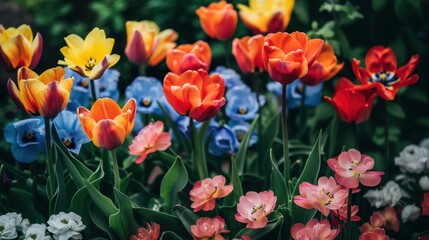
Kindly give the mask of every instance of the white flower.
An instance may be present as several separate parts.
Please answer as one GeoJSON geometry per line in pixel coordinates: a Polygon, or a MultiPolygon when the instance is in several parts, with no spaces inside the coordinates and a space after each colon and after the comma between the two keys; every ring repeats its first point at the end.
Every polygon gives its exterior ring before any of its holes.
{"type": "Polygon", "coordinates": [[[420,147],[425,148],[429,150],[429,138],[426,138],[422,139],[422,140],[419,145],[420,147]]]}
{"type": "Polygon", "coordinates": [[[30,225],[25,233],[25,237],[24,240],[48,240],[52,238],[48,235],[46,235],[46,225],[44,224],[34,224],[30,225]]]}
{"type": "Polygon", "coordinates": [[[24,233],[25,233],[30,225],[30,221],[27,219],[23,219],[19,226],[19,229],[24,233]]]}
{"type": "Polygon", "coordinates": [[[53,238],[57,240],[77,239],[82,239],[82,234],[81,236],[80,231],[84,230],[86,226],[82,222],[80,216],[72,212],[68,213],[61,212],[56,215],[51,215],[48,221],[48,231],[53,233],[53,238]]]}
{"type": "Polygon", "coordinates": [[[410,221],[415,221],[420,215],[420,208],[415,206],[416,205],[409,205],[405,206],[401,214],[402,221],[405,223],[405,222],[410,221]]]}
{"type": "Polygon", "coordinates": [[[425,176],[422,176],[419,181],[419,184],[422,190],[425,191],[429,191],[429,178],[426,174],[425,176]]]}
{"type": "Polygon", "coordinates": [[[370,190],[365,194],[362,196],[368,200],[371,206],[375,206],[377,208],[387,205],[395,206],[400,199],[405,194],[397,183],[393,181],[390,181],[386,183],[386,185],[380,190],[370,190]]]}
{"type": "Polygon", "coordinates": [[[16,229],[15,219],[11,218],[6,215],[1,215],[0,218],[0,239],[13,239],[17,238],[18,235],[16,229]]]}
{"type": "Polygon", "coordinates": [[[395,164],[399,166],[401,171],[404,172],[416,173],[418,174],[422,172],[425,168],[427,162],[429,162],[429,150],[425,148],[420,147],[416,145],[409,145],[404,148],[402,152],[400,152],[399,156],[394,158],[395,164]]]}

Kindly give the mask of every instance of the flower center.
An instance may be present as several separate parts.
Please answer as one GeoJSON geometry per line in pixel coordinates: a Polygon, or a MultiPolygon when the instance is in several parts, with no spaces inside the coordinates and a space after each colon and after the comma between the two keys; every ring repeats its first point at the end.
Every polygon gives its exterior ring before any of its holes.
{"type": "Polygon", "coordinates": [[[393,72],[386,72],[382,71],[384,72],[379,72],[372,75],[370,81],[373,82],[379,82],[388,87],[394,84],[399,81],[399,77],[393,72]]]}
{"type": "Polygon", "coordinates": [[[243,106],[239,108],[238,111],[239,114],[246,114],[247,112],[247,108],[243,106]]]}
{"type": "Polygon", "coordinates": [[[150,98],[143,98],[141,102],[143,106],[148,107],[150,107],[151,103],[152,103],[150,98]]]}
{"type": "Polygon", "coordinates": [[[257,211],[263,207],[263,204],[262,204],[258,206],[254,206],[251,212],[251,214],[253,214],[257,212],[257,211]]]}
{"type": "Polygon", "coordinates": [[[70,149],[74,149],[76,146],[75,142],[74,144],[74,139],[73,137],[71,138],[67,138],[63,139],[63,143],[66,147],[70,149]]]}
{"type": "Polygon", "coordinates": [[[237,139],[240,143],[243,139],[244,137],[244,134],[240,133],[241,134],[237,134],[237,139]]]}
{"type": "Polygon", "coordinates": [[[83,88],[88,88],[89,84],[88,80],[85,79],[81,81],[77,84],[80,86],[85,87],[83,88]]]}
{"type": "Polygon", "coordinates": [[[93,59],[91,56],[90,58],[85,66],[85,71],[91,71],[94,67],[96,64],[96,59],[93,59]]]}
{"type": "Polygon", "coordinates": [[[68,224],[68,220],[66,219],[61,219],[61,221],[60,222],[64,224],[68,224]]]}
{"type": "Polygon", "coordinates": [[[31,132],[24,131],[26,132],[24,132],[23,141],[25,143],[34,142],[38,141],[37,140],[35,133],[31,132]]]}

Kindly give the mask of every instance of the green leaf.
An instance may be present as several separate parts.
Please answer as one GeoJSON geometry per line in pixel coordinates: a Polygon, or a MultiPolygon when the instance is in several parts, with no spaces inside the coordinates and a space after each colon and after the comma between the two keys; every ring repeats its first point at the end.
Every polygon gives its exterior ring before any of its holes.
{"type": "Polygon", "coordinates": [[[421,5],[419,0],[395,0],[394,7],[395,7],[395,11],[397,16],[401,21],[409,26],[418,26],[423,19],[423,15],[421,9],[421,5]]]}
{"type": "Polygon", "coordinates": [[[275,196],[277,196],[277,204],[279,205],[283,205],[287,206],[288,204],[289,197],[289,193],[285,180],[279,170],[277,165],[277,161],[274,158],[273,153],[271,148],[270,153],[270,157],[272,166],[271,183],[271,188],[273,191],[275,196]]]}
{"type": "Polygon", "coordinates": [[[162,161],[167,167],[171,167],[174,163],[174,162],[176,159],[176,157],[163,151],[157,151],[158,156],[159,156],[162,161]]]}
{"type": "Polygon", "coordinates": [[[309,221],[313,217],[316,212],[316,209],[304,209],[300,207],[293,203],[293,197],[299,194],[299,185],[304,182],[308,182],[314,185],[317,181],[319,172],[321,164],[321,154],[320,143],[322,134],[320,130],[318,137],[310,154],[307,159],[303,170],[292,192],[291,198],[292,204],[292,210],[291,212],[294,219],[294,223],[305,223],[309,221]]]}
{"type": "Polygon", "coordinates": [[[162,180],[160,190],[160,194],[164,201],[164,211],[168,213],[172,213],[174,204],[178,203],[178,196],[177,192],[181,190],[185,187],[188,180],[188,174],[186,169],[180,157],[177,157],[174,163],[171,168],[167,172],[162,180]]]}
{"type": "Polygon", "coordinates": [[[131,203],[129,197],[120,192],[117,188],[113,189],[114,193],[116,202],[119,208],[117,213],[110,215],[109,220],[109,225],[121,239],[125,239],[136,232],[138,227],[133,215],[133,211],[131,203]]]}
{"type": "Polygon", "coordinates": [[[199,217],[199,216],[195,214],[195,213],[181,205],[176,205],[174,209],[174,210],[178,216],[182,223],[188,232],[188,233],[192,235],[191,229],[191,225],[194,225],[199,217]]]}
{"type": "Polygon", "coordinates": [[[260,163],[261,169],[263,164],[264,168],[259,170],[264,173],[262,174],[268,177],[269,173],[267,170],[269,165],[268,164],[269,152],[274,141],[279,132],[280,125],[279,120],[280,122],[280,111],[278,111],[271,120],[266,127],[261,131],[263,132],[259,134],[259,139],[257,144],[258,160],[256,161],[261,161],[260,163]]]}
{"type": "Polygon", "coordinates": [[[112,200],[104,195],[90,183],[86,180],[83,180],[86,187],[92,199],[96,205],[104,213],[106,217],[109,217],[117,212],[118,210],[114,204],[112,200]]]}
{"type": "Polygon", "coordinates": [[[64,177],[64,172],[63,167],[62,158],[58,158],[57,152],[56,150],[57,148],[55,144],[52,147],[53,155],[56,160],[54,164],[55,164],[55,168],[57,184],[57,188],[55,193],[53,199],[50,199],[50,204],[54,203],[53,209],[53,213],[66,212],[68,208],[69,204],[69,198],[67,197],[66,188],[64,177]]]}
{"type": "Polygon", "coordinates": [[[146,221],[154,222],[159,224],[163,227],[161,228],[168,231],[173,231],[181,236],[189,235],[187,230],[183,225],[181,221],[178,217],[165,213],[154,210],[147,208],[141,207],[137,207],[139,208],[134,208],[134,212],[142,216],[145,220],[146,221]]]}
{"type": "Polygon", "coordinates": [[[166,231],[162,233],[160,240],[181,240],[183,239],[178,236],[178,235],[173,232],[169,231],[166,231]]]}
{"type": "Polygon", "coordinates": [[[91,206],[90,207],[90,214],[92,222],[100,229],[107,234],[109,238],[107,239],[113,240],[117,239],[116,236],[110,227],[108,221],[108,219],[104,214],[99,208],[94,206],[91,201],[91,203],[87,205],[91,206]]]}
{"type": "Polygon", "coordinates": [[[292,225],[293,221],[290,211],[286,208],[281,208],[277,210],[283,215],[283,219],[281,228],[281,232],[279,235],[279,239],[288,239],[290,236],[290,229],[292,225]]]}
{"type": "Polygon", "coordinates": [[[266,235],[270,233],[275,229],[281,225],[284,219],[282,214],[276,211],[275,211],[271,214],[270,218],[274,218],[271,221],[270,219],[268,223],[265,227],[257,229],[251,229],[245,228],[238,232],[235,236],[235,238],[241,238],[242,235],[245,235],[249,237],[253,240],[254,239],[261,239],[266,235]]]}
{"type": "Polygon", "coordinates": [[[231,163],[232,167],[231,174],[231,183],[233,186],[233,190],[229,195],[225,197],[224,201],[224,205],[229,206],[235,205],[243,194],[243,192],[241,182],[239,176],[236,162],[232,156],[231,159],[231,163]]]}
{"type": "Polygon", "coordinates": [[[381,11],[383,9],[387,2],[387,0],[372,0],[372,7],[374,11],[381,11]]]}
{"type": "Polygon", "coordinates": [[[388,113],[391,115],[396,117],[400,119],[404,119],[406,116],[404,111],[400,104],[399,104],[395,102],[388,102],[388,113]]]}
{"type": "Polygon", "coordinates": [[[17,188],[13,187],[7,192],[8,206],[11,209],[19,209],[19,213],[21,213],[25,216],[29,218],[31,220],[37,222],[43,222],[43,217],[34,207],[32,203],[31,205],[33,197],[31,193],[27,191],[17,188]]]}
{"type": "Polygon", "coordinates": [[[244,170],[244,167],[246,159],[247,150],[251,136],[253,132],[257,122],[259,118],[259,114],[252,122],[247,132],[242,141],[239,149],[235,157],[238,169],[239,176],[240,175],[242,175],[244,170]]]}

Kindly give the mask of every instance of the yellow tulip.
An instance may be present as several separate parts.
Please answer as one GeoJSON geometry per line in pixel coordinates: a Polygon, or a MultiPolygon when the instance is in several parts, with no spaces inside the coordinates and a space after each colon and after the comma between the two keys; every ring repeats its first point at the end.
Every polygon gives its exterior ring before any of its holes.
{"type": "Polygon", "coordinates": [[[261,34],[274,33],[279,31],[283,31],[289,23],[294,5],[295,0],[249,0],[249,6],[238,4],[237,6],[240,10],[239,14],[241,19],[247,28],[248,28],[255,34],[261,34]]]}
{"type": "Polygon", "coordinates": [[[74,79],[72,77],[64,79],[65,71],[62,67],[51,68],[39,75],[27,67],[23,67],[18,70],[17,78],[18,86],[10,79],[8,80],[7,87],[10,96],[17,106],[18,106],[25,110],[29,115],[40,115],[49,118],[53,118],[66,107],[69,100],[71,88],[72,88],[74,79]]]}
{"type": "Polygon", "coordinates": [[[82,76],[87,77],[91,80],[97,79],[101,77],[106,69],[115,65],[119,60],[120,56],[116,54],[111,54],[115,39],[111,38],[106,38],[105,31],[95,27],[86,37],[84,40],[80,37],[74,34],[69,35],[65,39],[67,46],[61,48],[60,51],[64,56],[64,60],[57,61],[59,65],[65,65],[82,76]]]}
{"type": "Polygon", "coordinates": [[[175,41],[179,35],[173,29],[166,29],[160,32],[160,30],[157,24],[151,21],[144,20],[139,22],[135,21],[126,21],[127,40],[127,44],[125,49],[125,53],[131,63],[140,65],[144,65],[148,64],[154,66],[164,59],[168,50],[173,49],[176,45],[175,41]]]}
{"type": "Polygon", "coordinates": [[[33,34],[31,29],[28,25],[24,24],[16,28],[12,27],[5,29],[0,23],[0,59],[8,69],[14,70],[24,66],[26,67],[33,68],[36,66],[40,59],[42,52],[43,45],[43,41],[40,33],[37,33],[35,38],[33,38],[33,34]]]}

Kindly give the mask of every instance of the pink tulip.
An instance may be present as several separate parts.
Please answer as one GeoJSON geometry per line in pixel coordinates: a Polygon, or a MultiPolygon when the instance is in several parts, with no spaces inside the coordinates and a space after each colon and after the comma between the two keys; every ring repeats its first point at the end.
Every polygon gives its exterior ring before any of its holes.
{"type": "Polygon", "coordinates": [[[338,185],[333,177],[328,178],[324,176],[318,179],[318,185],[314,185],[307,182],[304,182],[299,185],[299,189],[300,195],[294,196],[294,203],[299,206],[306,209],[310,209],[315,208],[320,211],[323,215],[327,216],[331,210],[337,210],[341,208],[344,204],[347,197],[347,190],[340,185],[338,185]]]}
{"type": "Polygon", "coordinates": [[[259,193],[251,191],[247,192],[245,196],[241,196],[237,205],[237,212],[235,215],[235,219],[240,222],[247,224],[246,228],[256,229],[258,228],[262,228],[267,225],[268,220],[267,216],[274,210],[276,203],[277,199],[274,195],[273,191],[264,191],[259,193]]]}
{"type": "Polygon", "coordinates": [[[334,240],[339,233],[339,229],[331,229],[331,223],[326,219],[320,221],[320,222],[316,219],[311,219],[306,225],[299,223],[293,225],[291,229],[291,237],[295,240],[318,239],[330,240],[334,240]]]}
{"type": "Polygon", "coordinates": [[[130,236],[130,240],[158,240],[160,233],[160,225],[156,223],[150,223],[152,224],[147,223],[147,228],[140,227],[137,231],[137,234],[135,235],[130,236]]]}
{"type": "Polygon", "coordinates": [[[336,158],[332,158],[327,161],[328,165],[335,173],[335,177],[339,184],[340,184],[347,188],[356,188],[359,186],[359,182],[365,186],[375,186],[379,184],[381,180],[381,176],[385,173],[378,171],[368,171],[374,167],[374,159],[369,156],[361,154],[357,149],[351,149],[347,152],[343,152],[336,158]]]}
{"type": "Polygon", "coordinates": [[[138,134],[132,141],[132,143],[129,147],[129,152],[131,155],[140,156],[134,162],[138,164],[142,163],[147,158],[148,154],[152,153],[159,150],[162,151],[166,150],[171,144],[171,137],[169,133],[163,131],[164,126],[162,121],[158,121],[154,123],[151,123],[142,129],[138,134]]]}
{"type": "Polygon", "coordinates": [[[384,229],[380,228],[376,228],[369,232],[366,232],[362,234],[359,236],[359,240],[388,240],[389,238],[385,233],[384,229]]]}
{"type": "Polygon", "coordinates": [[[214,218],[202,217],[197,220],[195,225],[191,225],[191,231],[195,240],[204,240],[209,239],[220,240],[224,240],[225,238],[220,234],[223,233],[227,233],[230,231],[225,229],[225,224],[224,219],[219,216],[217,216],[214,218]]]}
{"type": "MultiPolygon", "coordinates": [[[[338,217],[340,220],[345,221],[347,220],[347,204],[344,204],[341,208],[336,211],[332,211],[333,215],[338,217]]],[[[361,219],[357,214],[359,210],[359,206],[357,205],[353,205],[351,209],[351,221],[360,221],[361,219]]],[[[347,203],[347,200],[344,202],[347,203]]]]}
{"type": "Polygon", "coordinates": [[[208,178],[201,180],[197,181],[194,185],[192,190],[190,192],[190,198],[193,202],[191,206],[195,212],[202,210],[206,211],[213,210],[215,207],[216,203],[215,199],[224,197],[231,193],[233,189],[232,185],[225,185],[225,177],[219,175],[212,178],[214,179],[208,178]]]}

